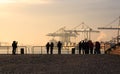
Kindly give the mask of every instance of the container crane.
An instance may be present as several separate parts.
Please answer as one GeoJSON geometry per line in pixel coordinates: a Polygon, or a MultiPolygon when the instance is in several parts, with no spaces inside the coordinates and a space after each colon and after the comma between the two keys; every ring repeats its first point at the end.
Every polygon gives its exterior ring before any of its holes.
{"type": "Polygon", "coordinates": [[[119,17],[112,21],[110,24],[106,25],[108,27],[98,27],[98,29],[109,30],[117,30],[117,35],[116,40],[117,38],[117,43],[119,43],[120,41],[120,15],[119,17]],[[110,25],[119,20],[119,23],[117,27],[109,27],[110,25]]]}
{"type": "MultiPolygon", "coordinates": [[[[50,36],[56,38],[54,37],[59,37],[59,40],[65,44],[71,43],[71,39],[70,41],[71,37],[76,37],[78,36],[74,33],[71,33],[65,32],[65,27],[63,27],[61,28],[55,32],[51,33],[48,33],[47,36],[50,36]]],[[[54,39],[53,38],[53,40],[54,40],[54,39]]]]}
{"type": "Polygon", "coordinates": [[[91,33],[99,33],[101,31],[94,30],[88,26],[83,22],[81,24],[75,27],[71,30],[65,30],[65,32],[70,32],[70,33],[74,32],[74,33],[78,34],[79,32],[84,34],[85,35],[85,39],[90,40],[91,38],[91,33]],[[78,31],[77,28],[78,28],[80,27],[80,29],[78,31]]]}

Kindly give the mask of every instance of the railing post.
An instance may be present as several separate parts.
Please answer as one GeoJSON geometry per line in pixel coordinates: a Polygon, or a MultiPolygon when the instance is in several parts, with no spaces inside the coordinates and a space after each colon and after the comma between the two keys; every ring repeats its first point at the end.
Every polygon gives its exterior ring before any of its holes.
{"type": "Polygon", "coordinates": [[[7,46],[7,54],[9,54],[9,46],[7,46]]]}
{"type": "Polygon", "coordinates": [[[27,47],[25,45],[26,55],[27,53],[27,47]]]}
{"type": "Polygon", "coordinates": [[[16,49],[16,54],[18,54],[18,46],[16,49]]]}
{"type": "Polygon", "coordinates": [[[41,47],[41,55],[42,53],[42,45],[41,47]]]}
{"type": "Polygon", "coordinates": [[[34,45],[32,48],[32,54],[34,54],[34,45]]]}

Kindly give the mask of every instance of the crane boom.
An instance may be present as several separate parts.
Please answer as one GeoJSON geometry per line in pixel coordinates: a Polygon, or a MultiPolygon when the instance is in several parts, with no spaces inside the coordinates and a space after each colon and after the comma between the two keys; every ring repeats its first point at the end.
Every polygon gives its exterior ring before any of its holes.
{"type": "MultiPolygon", "coordinates": [[[[118,30],[117,35],[117,43],[120,42],[119,36],[120,36],[119,32],[120,34],[120,15],[119,18],[116,19],[111,23],[109,25],[113,23],[118,20],[119,20],[119,22],[118,27],[98,27],[98,29],[102,29],[109,30],[118,30]]],[[[107,26],[108,26],[108,25],[107,24],[107,26]]]]}
{"type": "Polygon", "coordinates": [[[111,28],[107,27],[109,28],[105,27],[100,27],[97,29],[101,29],[112,30],[120,30],[120,28],[111,28]]]}
{"type": "Polygon", "coordinates": [[[65,32],[94,32],[99,33],[101,31],[91,30],[65,30],[65,32]]]}

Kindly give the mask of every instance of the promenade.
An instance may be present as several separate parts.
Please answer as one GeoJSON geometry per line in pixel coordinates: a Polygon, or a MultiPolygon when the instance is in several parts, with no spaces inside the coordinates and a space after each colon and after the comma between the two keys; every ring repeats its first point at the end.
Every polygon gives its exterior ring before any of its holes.
{"type": "Polygon", "coordinates": [[[68,54],[56,55],[58,54],[48,55],[45,54],[41,55],[36,54],[32,55],[28,54],[30,55],[0,55],[0,74],[120,74],[120,56],[118,55],[99,54],[93,55],[88,54],[84,55],[80,55],[76,54],[74,55],[68,54]]]}

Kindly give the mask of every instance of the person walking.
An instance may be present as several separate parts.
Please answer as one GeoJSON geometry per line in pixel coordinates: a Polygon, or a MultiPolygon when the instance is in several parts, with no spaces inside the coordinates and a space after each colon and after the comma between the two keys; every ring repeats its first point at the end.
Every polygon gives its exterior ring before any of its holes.
{"type": "Polygon", "coordinates": [[[13,51],[12,49],[12,54],[15,55],[16,54],[16,50],[18,42],[17,41],[13,41],[12,45],[13,51]]]}
{"type": "Polygon", "coordinates": [[[58,50],[58,54],[62,54],[61,53],[62,44],[59,40],[57,44],[58,50]]]}

